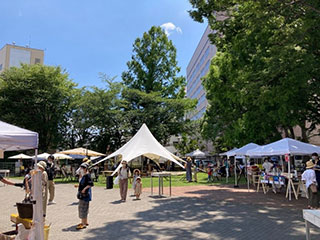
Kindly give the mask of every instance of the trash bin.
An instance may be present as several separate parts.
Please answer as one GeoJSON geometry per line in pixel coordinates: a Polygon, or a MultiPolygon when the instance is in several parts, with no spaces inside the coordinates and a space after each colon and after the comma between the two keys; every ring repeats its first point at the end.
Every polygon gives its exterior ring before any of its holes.
{"type": "Polygon", "coordinates": [[[107,176],[106,179],[106,189],[113,189],[113,176],[107,176]]]}

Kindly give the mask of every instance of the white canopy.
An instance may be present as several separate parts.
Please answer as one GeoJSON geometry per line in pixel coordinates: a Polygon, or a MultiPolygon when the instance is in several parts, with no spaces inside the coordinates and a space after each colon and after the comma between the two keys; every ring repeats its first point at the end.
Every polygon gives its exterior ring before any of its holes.
{"type": "MultiPolygon", "coordinates": [[[[37,155],[37,159],[40,160],[47,160],[47,158],[52,154],[47,153],[44,153],[37,155]]],[[[35,159],[36,156],[33,156],[32,159],[35,159]]]]}
{"type": "Polygon", "coordinates": [[[235,153],[233,152],[239,148],[233,148],[233,149],[223,153],[218,154],[221,156],[225,156],[229,157],[230,156],[235,156],[231,154],[235,153]]]}
{"type": "Polygon", "coordinates": [[[10,159],[32,159],[32,157],[24,154],[19,154],[17,155],[15,155],[8,158],[10,159]]]}
{"type": "MultiPolygon", "coordinates": [[[[110,155],[96,163],[95,165],[101,162],[116,156],[121,155],[123,160],[129,162],[136,158],[140,156],[144,156],[153,160],[158,160],[162,157],[167,159],[177,164],[182,167],[184,166],[177,161],[183,161],[183,160],[171,153],[157,141],[148,128],[144,123],[139,130],[126,144],[116,151],[110,155]]],[[[120,164],[116,170],[115,170],[113,174],[118,171],[121,166],[120,164]]]]}
{"type": "Polygon", "coordinates": [[[206,156],[206,154],[198,149],[196,149],[196,150],[190,153],[186,154],[186,156],[188,156],[198,158],[205,158],[206,156]]]}
{"type": "Polygon", "coordinates": [[[301,142],[300,141],[289,138],[285,138],[278,141],[262,146],[249,150],[246,155],[251,156],[261,156],[282,155],[288,154],[295,155],[307,155],[311,154],[315,152],[319,154],[320,154],[320,147],[315,145],[301,142]]]}
{"type": "Polygon", "coordinates": [[[258,147],[259,147],[259,145],[254,143],[250,143],[248,144],[247,144],[244,146],[238,149],[237,149],[230,154],[229,156],[242,156],[247,155],[247,151],[252,150],[250,149],[254,149],[258,147]]]}
{"type": "Polygon", "coordinates": [[[5,151],[25,150],[30,149],[36,149],[38,146],[38,133],[28,130],[0,121],[0,150],[5,151]]]}

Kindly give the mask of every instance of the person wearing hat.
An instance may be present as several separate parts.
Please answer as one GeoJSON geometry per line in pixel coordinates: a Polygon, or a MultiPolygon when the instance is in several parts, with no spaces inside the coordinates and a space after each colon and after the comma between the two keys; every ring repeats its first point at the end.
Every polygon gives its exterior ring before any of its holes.
{"type": "Polygon", "coordinates": [[[312,160],[311,160],[306,163],[306,169],[303,173],[302,175],[302,179],[304,182],[306,186],[306,188],[308,192],[308,208],[311,209],[317,209],[319,206],[319,202],[317,190],[317,184],[315,172],[313,168],[315,167],[315,166],[312,160]]]}
{"type": "Polygon", "coordinates": [[[42,173],[42,189],[43,207],[43,217],[46,217],[46,213],[48,197],[48,176],[46,171],[47,165],[44,161],[39,161],[41,162],[37,163],[37,166],[42,173]]]}
{"type": "Polygon", "coordinates": [[[48,205],[57,203],[54,200],[55,192],[54,177],[55,173],[54,156],[52,155],[50,155],[47,160],[47,166],[46,170],[48,177],[48,184],[49,196],[49,200],[48,205]]]}
{"type": "Polygon", "coordinates": [[[80,166],[80,175],[82,176],[80,181],[79,184],[77,197],[79,200],[78,210],[79,214],[79,218],[81,219],[81,223],[77,225],[76,229],[83,229],[87,227],[89,225],[88,222],[89,202],[91,201],[92,197],[91,187],[95,186],[94,185],[88,170],[89,167],[87,163],[82,163],[80,166]]]}

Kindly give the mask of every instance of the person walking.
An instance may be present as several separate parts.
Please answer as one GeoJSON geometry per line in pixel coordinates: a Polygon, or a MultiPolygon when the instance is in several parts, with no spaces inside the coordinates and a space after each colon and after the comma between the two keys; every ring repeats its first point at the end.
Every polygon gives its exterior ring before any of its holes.
{"type": "Polygon", "coordinates": [[[185,163],[186,175],[186,179],[188,182],[192,182],[192,161],[191,157],[187,157],[187,162],[185,163]]]}
{"type": "Polygon", "coordinates": [[[55,178],[55,171],[54,156],[52,155],[50,155],[47,160],[47,166],[46,170],[48,177],[48,182],[49,200],[48,205],[55,204],[56,202],[54,201],[55,191],[54,176],[55,178]]]}
{"type": "Polygon", "coordinates": [[[121,201],[124,202],[126,201],[128,186],[128,178],[132,177],[131,176],[131,173],[129,167],[128,168],[127,163],[124,159],[122,162],[122,166],[118,172],[119,179],[119,183],[120,191],[121,201]]]}
{"type": "Polygon", "coordinates": [[[77,198],[79,199],[79,203],[78,208],[79,218],[81,219],[81,223],[77,225],[76,229],[80,230],[85,228],[89,225],[88,223],[89,203],[92,199],[92,193],[91,189],[94,185],[89,172],[87,167],[89,167],[87,163],[82,163],[80,166],[81,178],[79,184],[77,198]]]}
{"type": "Polygon", "coordinates": [[[315,172],[313,168],[315,166],[312,160],[311,160],[306,163],[306,171],[304,171],[302,175],[302,179],[304,182],[306,186],[306,188],[308,192],[308,208],[311,209],[316,209],[319,207],[319,203],[317,189],[317,184],[315,172]]]}

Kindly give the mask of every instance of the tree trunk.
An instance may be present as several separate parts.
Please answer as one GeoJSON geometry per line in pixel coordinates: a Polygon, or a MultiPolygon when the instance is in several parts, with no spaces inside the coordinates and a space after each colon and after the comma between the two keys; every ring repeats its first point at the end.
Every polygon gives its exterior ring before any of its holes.
{"type": "Polygon", "coordinates": [[[290,133],[292,139],[295,139],[295,134],[293,128],[294,127],[289,127],[290,133]]]}
{"type": "Polygon", "coordinates": [[[301,131],[301,133],[302,141],[308,143],[309,141],[308,137],[307,136],[307,130],[305,126],[305,122],[304,122],[300,125],[301,131]]]}

